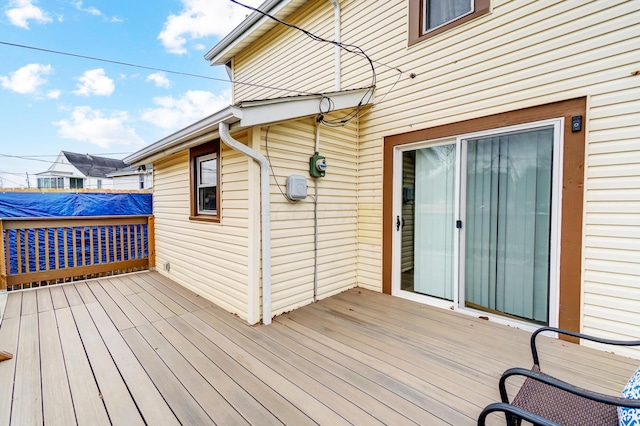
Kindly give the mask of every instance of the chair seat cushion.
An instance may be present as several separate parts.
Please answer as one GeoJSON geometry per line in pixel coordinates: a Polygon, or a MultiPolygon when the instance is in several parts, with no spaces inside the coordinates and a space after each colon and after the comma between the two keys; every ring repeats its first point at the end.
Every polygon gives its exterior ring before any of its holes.
{"type": "MultiPolygon", "coordinates": [[[[587,399],[545,384],[533,379],[526,379],[513,401],[512,405],[519,407],[566,426],[605,425],[614,426],[618,424],[618,416],[616,407],[587,399]]],[[[534,366],[534,371],[539,369],[534,366]]]]}
{"type": "MultiPolygon", "coordinates": [[[[622,426],[636,426],[640,425],[640,410],[631,408],[618,407],[619,425],[622,426]]],[[[639,367],[626,385],[622,392],[621,397],[629,399],[640,400],[640,367],[639,367]]]]}

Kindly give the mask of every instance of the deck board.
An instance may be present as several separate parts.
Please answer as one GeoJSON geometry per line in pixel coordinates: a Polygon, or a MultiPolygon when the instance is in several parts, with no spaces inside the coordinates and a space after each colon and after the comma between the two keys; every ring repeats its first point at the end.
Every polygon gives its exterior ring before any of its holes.
{"type": "Polygon", "coordinates": [[[76,422],[68,379],[58,332],[58,326],[55,311],[47,310],[38,314],[40,337],[40,354],[42,358],[42,363],[48,367],[41,370],[43,407],[44,424],[65,426],[76,422]]]}
{"type": "MultiPolygon", "coordinates": [[[[35,312],[21,316],[18,346],[15,356],[16,362],[15,381],[11,413],[11,425],[43,424],[43,419],[41,389],[40,362],[40,355],[38,341],[38,318],[35,312]]],[[[34,297],[26,299],[35,302],[35,292],[27,291],[34,297]]],[[[35,308],[34,302],[30,307],[35,308]]]]}
{"type": "Polygon", "coordinates": [[[298,369],[297,377],[303,372],[315,380],[332,389],[341,389],[341,396],[351,401],[373,418],[353,421],[369,424],[375,423],[400,425],[423,421],[429,417],[429,413],[424,411],[418,405],[411,404],[387,389],[379,383],[366,378],[344,365],[345,359],[338,362],[327,362],[328,358],[322,356],[273,328],[258,331],[254,328],[241,324],[226,315],[217,315],[223,322],[262,348],[256,347],[260,351],[270,351],[276,357],[287,361],[298,369]]]}
{"type": "MultiPolygon", "coordinates": [[[[20,317],[12,316],[14,317],[4,319],[0,328],[0,346],[3,350],[15,355],[11,359],[0,362],[0,421],[0,425],[6,425],[10,424],[13,389],[12,385],[14,381],[15,373],[16,356],[18,345],[18,340],[20,325],[20,317]],[[4,387],[1,384],[6,384],[4,387]]],[[[16,296],[14,300],[19,300],[16,296]]]]}
{"type": "Polygon", "coordinates": [[[35,290],[28,290],[23,292],[22,301],[21,316],[25,316],[37,313],[37,296],[35,290]]]}
{"type": "Polygon", "coordinates": [[[136,328],[140,333],[153,348],[188,392],[192,395],[194,399],[203,409],[212,420],[217,424],[246,424],[241,415],[220,395],[216,389],[207,382],[204,378],[177,350],[155,327],[149,325],[136,328]]]}
{"type": "Polygon", "coordinates": [[[25,292],[12,292],[8,294],[6,307],[5,308],[4,319],[11,318],[20,317],[22,308],[22,297],[25,292]]]}
{"type": "MultiPolygon", "coordinates": [[[[135,305],[131,303],[127,297],[115,286],[113,280],[101,280],[96,281],[100,284],[105,293],[109,295],[115,304],[124,314],[133,326],[139,326],[148,324],[149,322],[143,314],[138,309],[135,305]]],[[[98,288],[90,286],[91,290],[98,288]]],[[[99,294],[103,294],[101,290],[99,294]]],[[[104,305],[104,303],[100,302],[104,305]]]]}
{"type": "Polygon", "coordinates": [[[35,291],[37,298],[37,308],[39,313],[45,312],[53,310],[53,303],[50,291],[48,287],[44,287],[46,288],[41,288],[35,291]]]}
{"type": "Polygon", "coordinates": [[[234,381],[199,349],[194,345],[175,328],[165,321],[159,321],[153,325],[162,335],[200,374],[224,396],[231,406],[235,408],[244,419],[251,424],[275,425],[282,424],[274,415],[261,405],[256,403],[254,398],[234,381]]]}
{"type": "Polygon", "coordinates": [[[145,371],[116,328],[100,304],[89,304],[87,308],[110,354],[146,423],[151,424],[175,425],[179,424],[170,409],[166,406],[162,397],[149,378],[145,371]]]}
{"type": "Polygon", "coordinates": [[[75,306],[80,305],[84,303],[82,298],[75,285],[68,284],[70,285],[65,285],[61,286],[63,290],[69,306],[75,306]]]}
{"type": "Polygon", "coordinates": [[[64,308],[69,306],[67,299],[64,292],[63,286],[51,286],[50,291],[54,309],[59,309],[64,308]]]}
{"type": "Polygon", "coordinates": [[[180,382],[151,346],[147,342],[137,329],[123,330],[122,335],[139,360],[144,366],[148,374],[176,416],[182,424],[196,424],[200,425],[215,424],[202,408],[185,389],[180,382]]]}
{"type": "MultiPolygon", "coordinates": [[[[223,371],[236,383],[251,395],[255,401],[272,413],[276,413],[281,423],[292,425],[301,425],[314,424],[309,417],[281,395],[268,386],[221,349],[194,328],[192,324],[180,317],[175,317],[167,320],[170,324],[203,352],[217,367],[223,371]]],[[[251,404],[251,399],[246,402],[251,404]]]]}
{"type": "MultiPolygon", "coordinates": [[[[251,424],[255,425],[380,424],[474,425],[483,406],[499,400],[497,384],[502,371],[513,366],[530,367],[529,332],[469,316],[361,289],[353,289],[277,317],[270,326],[252,326],[157,272],[143,272],[9,293],[4,321],[0,329],[0,348],[15,354],[14,358],[0,363],[0,426],[15,424],[251,424]]],[[[539,345],[544,370],[609,394],[618,395],[639,361],[543,336],[539,345]]],[[[493,414],[487,424],[502,425],[505,420],[493,414]]],[[[509,391],[516,391],[519,381],[509,382],[509,391]]]]}
{"type": "Polygon", "coordinates": [[[115,424],[136,424],[143,425],[144,423],[132,398],[124,382],[118,379],[120,374],[89,313],[90,305],[99,303],[93,302],[87,305],[75,306],[71,308],[75,322],[77,326],[99,388],[101,396],[104,400],[110,420],[115,424]]]}
{"type": "Polygon", "coordinates": [[[316,422],[323,420],[330,424],[348,424],[345,420],[321,402],[308,392],[315,393],[313,389],[304,389],[292,381],[294,377],[286,377],[279,374],[260,360],[262,354],[255,355],[236,344],[234,340],[228,337],[206,322],[208,315],[198,312],[198,314],[205,316],[205,320],[192,313],[183,315],[195,328],[218,346],[236,361],[266,384],[291,402],[316,422]]]}
{"type": "Polygon", "coordinates": [[[263,337],[261,333],[254,335],[254,339],[248,337],[230,327],[215,315],[210,315],[205,311],[200,311],[195,314],[216,329],[227,335],[233,335],[235,345],[253,353],[259,353],[261,362],[282,377],[296,377],[296,385],[307,391],[313,390],[313,397],[346,421],[352,424],[367,424],[374,425],[382,423],[364,409],[371,404],[367,397],[361,396],[361,404],[355,405],[349,396],[357,391],[347,383],[340,388],[330,386],[333,377],[329,373],[319,374],[317,368],[313,368],[308,362],[303,362],[302,358],[293,359],[294,355],[287,350],[282,350],[275,345],[265,348],[260,346],[258,340],[263,337]],[[342,389],[339,395],[334,389],[342,389]]]}
{"type": "MultiPolygon", "coordinates": [[[[68,374],[69,386],[73,400],[77,420],[79,425],[90,424],[98,426],[110,424],[105,405],[94,376],[70,308],[60,308],[56,313],[61,345],[63,349],[65,364],[68,374]]],[[[74,286],[65,286],[72,288],[74,286]]]]}

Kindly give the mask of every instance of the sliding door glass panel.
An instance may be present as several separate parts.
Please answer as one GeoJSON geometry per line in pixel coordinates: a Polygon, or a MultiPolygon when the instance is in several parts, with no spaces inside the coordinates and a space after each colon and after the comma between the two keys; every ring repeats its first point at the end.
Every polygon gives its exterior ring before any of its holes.
{"type": "Polygon", "coordinates": [[[408,242],[413,242],[413,273],[412,286],[407,285],[409,264],[403,256],[403,267],[408,269],[403,278],[405,290],[449,300],[453,300],[454,243],[455,221],[454,213],[455,203],[455,183],[456,151],[455,144],[430,147],[404,153],[404,176],[413,175],[413,184],[405,177],[403,181],[403,220],[405,228],[403,232],[403,248],[408,242]],[[413,215],[409,221],[404,211],[412,211],[413,215]],[[413,232],[406,232],[407,225],[413,228],[413,232]],[[405,203],[412,206],[405,208],[405,203]]]}
{"type": "Polygon", "coordinates": [[[552,168],[553,142],[553,127],[519,133],[502,135],[467,141],[465,248],[464,261],[465,305],[471,307],[512,316],[541,323],[548,323],[552,168]]]}

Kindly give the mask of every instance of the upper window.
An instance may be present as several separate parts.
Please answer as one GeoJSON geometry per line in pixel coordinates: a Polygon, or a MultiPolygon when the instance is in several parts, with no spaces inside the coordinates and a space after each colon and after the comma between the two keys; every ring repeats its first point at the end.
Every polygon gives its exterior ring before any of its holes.
{"type": "Polygon", "coordinates": [[[490,7],[490,0],[409,0],[409,43],[410,45],[468,21],[488,12],[490,7]]]}
{"type": "Polygon", "coordinates": [[[219,220],[219,180],[220,175],[219,170],[219,141],[215,141],[197,147],[190,150],[191,166],[191,218],[201,220],[219,220]]]}
{"type": "Polygon", "coordinates": [[[423,0],[423,14],[422,18],[423,22],[423,33],[425,33],[440,26],[472,12],[473,10],[473,0],[423,0]]]}

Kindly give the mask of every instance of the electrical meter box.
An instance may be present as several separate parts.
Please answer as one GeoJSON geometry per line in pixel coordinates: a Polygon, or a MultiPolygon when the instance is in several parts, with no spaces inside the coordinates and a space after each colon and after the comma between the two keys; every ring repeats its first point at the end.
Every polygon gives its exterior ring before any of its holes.
{"type": "Polygon", "coordinates": [[[310,157],[310,165],[309,163],[310,168],[309,172],[312,177],[324,177],[325,175],[327,165],[326,164],[326,158],[320,155],[317,151],[313,156],[310,157]]]}
{"type": "Polygon", "coordinates": [[[304,200],[307,196],[307,182],[305,177],[300,175],[291,175],[287,177],[286,184],[286,188],[287,198],[295,201],[304,200]]]}

